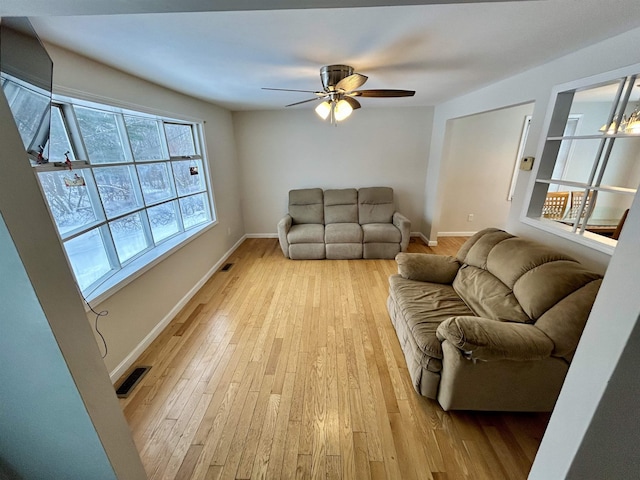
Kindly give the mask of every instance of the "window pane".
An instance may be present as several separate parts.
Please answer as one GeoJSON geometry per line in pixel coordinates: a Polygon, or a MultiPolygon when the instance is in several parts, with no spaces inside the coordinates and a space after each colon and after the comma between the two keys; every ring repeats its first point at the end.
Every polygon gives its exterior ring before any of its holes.
{"type": "Polygon", "coordinates": [[[170,156],[176,156],[195,155],[196,153],[191,125],[173,124],[165,123],[165,130],[170,156]]]}
{"type": "Polygon", "coordinates": [[[147,209],[149,220],[154,241],[157,244],[180,231],[178,216],[176,209],[176,203],[173,201],[153,207],[147,209]]]}
{"type": "Polygon", "coordinates": [[[199,194],[179,199],[181,211],[183,218],[184,228],[187,229],[206,222],[210,219],[209,213],[208,202],[206,198],[206,194],[199,194]]]}
{"type": "Polygon", "coordinates": [[[90,194],[92,189],[95,193],[95,185],[89,170],[81,170],[73,171],[65,170],[52,172],[42,172],[38,173],[41,186],[60,234],[63,237],[68,233],[94,223],[102,218],[100,206],[95,204],[95,196],[90,194]],[[69,183],[78,183],[76,175],[84,180],[85,186],[66,186],[65,179],[69,180],[69,183]]]}
{"type": "Polygon", "coordinates": [[[15,89],[13,97],[10,101],[10,107],[26,150],[28,149],[35,137],[46,110],[50,104],[50,99],[46,96],[33,91],[18,85],[8,79],[4,89],[14,87],[15,89]]]}
{"type": "Polygon", "coordinates": [[[175,197],[174,187],[170,172],[167,163],[156,163],[154,164],[143,164],[137,166],[138,173],[145,202],[148,205],[156,203],[175,197]]]}
{"type": "Polygon", "coordinates": [[[99,280],[112,270],[106,251],[100,229],[96,229],[74,238],[64,243],[64,246],[79,286],[83,291],[92,284],[99,280]]]}
{"type": "Polygon", "coordinates": [[[94,169],[94,173],[96,182],[104,208],[108,218],[112,218],[143,206],[138,191],[138,183],[134,166],[118,166],[116,167],[103,167],[94,169]]]}
{"type": "Polygon", "coordinates": [[[204,172],[201,160],[187,160],[183,161],[176,161],[172,162],[174,176],[178,195],[182,196],[204,191],[205,189],[204,172]]]}
{"type": "Polygon", "coordinates": [[[614,103],[617,90],[622,81],[616,80],[609,83],[586,89],[575,92],[571,106],[571,114],[582,115],[582,120],[576,135],[597,135],[607,132],[606,124],[612,107],[614,103]]]}
{"type": "Polygon", "coordinates": [[[141,217],[139,212],[109,223],[112,236],[120,262],[123,263],[144,250],[149,246],[145,235],[141,217]]]}
{"type": "Polygon", "coordinates": [[[159,121],[141,117],[125,116],[124,118],[131,147],[136,161],[157,160],[165,158],[163,154],[159,129],[159,121]]]}
{"type": "Polygon", "coordinates": [[[61,109],[55,106],[51,108],[51,124],[49,142],[49,161],[65,161],[65,153],[67,153],[70,160],[75,160],[68,134],[64,125],[61,109]]]}
{"type": "MultiPolygon", "coordinates": [[[[578,139],[568,140],[561,140],[561,145],[558,154],[564,162],[564,165],[561,173],[554,167],[554,179],[559,180],[565,180],[584,183],[588,182],[601,143],[601,139],[578,139]]],[[[550,149],[556,141],[549,141],[547,145],[550,149]]]]}
{"type": "Polygon", "coordinates": [[[640,183],[640,138],[628,137],[626,138],[616,138],[612,149],[602,178],[601,185],[626,188],[637,189],[640,183]]]}
{"type": "Polygon", "coordinates": [[[87,151],[90,162],[94,164],[109,163],[119,163],[125,161],[125,157],[117,123],[115,114],[109,112],[79,107],[75,107],[76,114],[78,122],[87,151]]]}

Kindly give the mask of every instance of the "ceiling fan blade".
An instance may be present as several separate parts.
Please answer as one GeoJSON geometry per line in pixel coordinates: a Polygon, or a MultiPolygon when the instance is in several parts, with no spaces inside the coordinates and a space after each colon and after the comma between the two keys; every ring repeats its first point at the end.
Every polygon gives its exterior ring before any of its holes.
{"type": "Polygon", "coordinates": [[[320,100],[324,97],[315,97],[317,98],[313,98],[290,104],[284,106],[286,107],[289,107],[302,104],[319,100],[320,100]]]}
{"type": "Polygon", "coordinates": [[[350,92],[357,89],[361,86],[367,81],[368,77],[355,72],[354,74],[348,76],[339,81],[335,86],[335,90],[341,90],[345,92],[350,92]]]}
{"type": "Polygon", "coordinates": [[[307,93],[313,93],[317,95],[323,95],[321,96],[327,95],[325,94],[327,93],[323,92],[308,90],[289,89],[277,88],[272,88],[262,87],[263,90],[280,91],[300,92],[307,93]]]}
{"type": "Polygon", "coordinates": [[[360,108],[361,108],[361,104],[355,98],[348,96],[344,96],[343,99],[349,103],[354,110],[360,108]]]}
{"type": "Polygon", "coordinates": [[[386,89],[373,89],[369,90],[362,90],[354,91],[349,93],[350,96],[375,97],[404,97],[413,96],[415,93],[415,91],[408,90],[386,89]]]}

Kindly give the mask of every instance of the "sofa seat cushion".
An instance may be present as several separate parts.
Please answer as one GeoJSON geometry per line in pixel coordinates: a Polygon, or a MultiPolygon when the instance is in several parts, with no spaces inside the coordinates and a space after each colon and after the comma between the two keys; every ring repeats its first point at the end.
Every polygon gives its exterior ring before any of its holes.
{"type": "Polygon", "coordinates": [[[362,243],[363,235],[361,226],[357,223],[334,223],[325,225],[325,237],[324,239],[326,244],[343,243],[362,243]]]}
{"type": "Polygon", "coordinates": [[[442,359],[441,341],[436,337],[436,332],[439,325],[448,318],[458,316],[471,316],[476,315],[465,304],[450,285],[437,284],[404,279],[399,275],[393,275],[389,278],[390,286],[390,296],[395,303],[406,325],[417,345],[423,354],[433,358],[442,359]]]}
{"type": "Polygon", "coordinates": [[[301,224],[299,225],[293,225],[289,231],[287,238],[289,244],[304,243],[324,243],[324,233],[325,228],[324,225],[318,224],[301,224]]]}
{"type": "Polygon", "coordinates": [[[380,223],[371,223],[362,225],[364,243],[400,243],[401,239],[401,231],[391,223],[386,224],[380,223]]]}

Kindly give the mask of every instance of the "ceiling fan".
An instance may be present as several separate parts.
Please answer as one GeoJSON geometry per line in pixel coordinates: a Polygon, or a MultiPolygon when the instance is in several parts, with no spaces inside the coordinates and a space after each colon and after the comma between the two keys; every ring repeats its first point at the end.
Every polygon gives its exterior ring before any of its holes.
{"type": "Polygon", "coordinates": [[[313,93],[316,97],[286,105],[288,107],[320,100],[322,101],[315,109],[316,113],[323,119],[330,118],[332,124],[336,124],[349,116],[353,110],[361,108],[361,103],[353,97],[376,97],[381,98],[414,96],[415,90],[381,89],[357,90],[368,80],[367,76],[354,72],[353,67],[345,65],[327,65],[320,68],[320,74],[323,90],[319,91],[276,88],[262,88],[267,90],[313,93]]]}

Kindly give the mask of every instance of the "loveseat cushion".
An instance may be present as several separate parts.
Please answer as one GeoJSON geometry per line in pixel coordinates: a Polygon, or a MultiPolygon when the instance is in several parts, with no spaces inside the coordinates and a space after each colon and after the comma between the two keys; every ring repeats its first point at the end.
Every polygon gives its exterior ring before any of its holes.
{"type": "Polygon", "coordinates": [[[324,218],[323,190],[318,188],[304,189],[291,190],[289,193],[289,213],[292,218],[293,224],[324,224],[324,218]]]}
{"type": "MultiPolygon", "coordinates": [[[[555,250],[545,245],[522,238],[512,237],[505,240],[495,245],[487,256],[486,265],[486,269],[498,278],[506,285],[510,288],[514,288],[515,283],[524,275],[536,268],[552,262],[561,261],[566,265],[565,261],[575,262],[574,259],[555,250]]],[[[548,279],[547,275],[543,273],[538,277],[548,279]]]]}
{"type": "Polygon", "coordinates": [[[324,191],[324,212],[325,224],[338,223],[358,223],[358,193],[356,189],[334,189],[324,191]]]}
{"type": "Polygon", "coordinates": [[[471,265],[463,265],[459,270],[457,275],[453,282],[453,287],[459,296],[464,299],[468,306],[475,311],[477,315],[495,320],[525,323],[533,323],[533,321],[523,310],[512,291],[498,279],[488,271],[471,265]]]}
{"type": "Polygon", "coordinates": [[[289,231],[287,237],[289,244],[306,243],[324,243],[324,232],[325,228],[324,225],[318,224],[301,224],[299,225],[293,225],[289,231]]]}
{"type": "Polygon", "coordinates": [[[469,316],[475,315],[463,302],[450,285],[437,284],[404,279],[399,275],[393,275],[389,277],[390,287],[390,296],[395,303],[407,327],[423,354],[438,359],[442,359],[441,343],[436,336],[436,331],[440,323],[452,316],[469,316]]]}
{"type": "Polygon", "coordinates": [[[326,244],[347,243],[362,243],[363,234],[361,226],[357,223],[332,223],[325,226],[325,236],[324,240],[326,244]]]}
{"type": "MultiPolygon", "coordinates": [[[[529,271],[520,277],[513,287],[514,294],[526,313],[532,318],[536,320],[560,301],[566,297],[592,281],[600,279],[600,275],[587,269],[575,261],[556,261],[545,263],[529,271]]],[[[594,300],[585,303],[584,307],[589,309],[594,300]]]]}
{"type": "Polygon", "coordinates": [[[393,224],[389,223],[385,224],[381,223],[362,224],[363,238],[364,243],[400,243],[401,239],[401,232],[393,224]]]}

